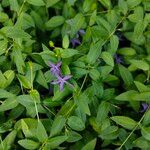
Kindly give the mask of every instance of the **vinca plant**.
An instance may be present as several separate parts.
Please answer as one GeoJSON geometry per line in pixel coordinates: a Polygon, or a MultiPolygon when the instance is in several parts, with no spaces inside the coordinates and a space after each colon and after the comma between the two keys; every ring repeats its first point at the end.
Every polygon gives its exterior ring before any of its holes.
{"type": "Polygon", "coordinates": [[[150,0],[0,0],[0,150],[133,150],[150,150],[150,55],[150,0]]]}

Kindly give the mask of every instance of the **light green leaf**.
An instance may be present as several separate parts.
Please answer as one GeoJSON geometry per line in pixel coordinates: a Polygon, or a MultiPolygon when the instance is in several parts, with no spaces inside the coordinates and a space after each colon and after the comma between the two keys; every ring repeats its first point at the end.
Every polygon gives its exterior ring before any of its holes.
{"type": "Polygon", "coordinates": [[[2,112],[15,108],[18,104],[18,102],[17,102],[15,97],[11,97],[13,98],[9,98],[4,101],[3,102],[0,106],[0,112],[2,112]]]}
{"type": "Polygon", "coordinates": [[[54,5],[60,1],[61,0],[47,0],[46,5],[46,7],[50,7],[54,5]]]}
{"type": "Polygon", "coordinates": [[[105,102],[103,102],[99,105],[97,113],[96,120],[99,124],[103,122],[107,117],[110,110],[110,106],[109,103],[105,102]]]}
{"type": "Polygon", "coordinates": [[[114,116],[110,118],[118,124],[127,129],[132,130],[133,130],[133,129],[137,124],[137,122],[130,118],[125,116],[114,116]]]}
{"type": "Polygon", "coordinates": [[[15,95],[5,90],[1,89],[0,90],[0,99],[6,98],[15,97],[15,95]]]}
{"type": "Polygon", "coordinates": [[[103,45],[103,41],[100,41],[94,44],[94,43],[91,44],[90,49],[87,55],[87,59],[88,63],[93,64],[94,64],[101,53],[101,50],[103,45]]]}
{"type": "Polygon", "coordinates": [[[140,92],[150,92],[150,88],[147,86],[138,81],[134,81],[135,84],[139,91],[140,92]]]}
{"type": "Polygon", "coordinates": [[[74,18],[67,21],[68,25],[69,24],[71,28],[71,38],[73,38],[76,34],[82,27],[85,22],[85,17],[82,15],[84,14],[78,13],[74,18]]]}
{"type": "Polygon", "coordinates": [[[108,9],[112,8],[111,7],[111,1],[109,0],[98,0],[100,1],[102,5],[108,9]]]}
{"type": "Polygon", "coordinates": [[[102,58],[106,63],[107,64],[113,67],[114,65],[114,61],[112,55],[108,52],[102,52],[101,56],[102,58]]]}
{"type": "Polygon", "coordinates": [[[122,78],[125,84],[129,86],[130,85],[133,83],[133,79],[132,75],[127,68],[126,69],[123,65],[119,65],[119,71],[122,78]]]}
{"type": "Polygon", "coordinates": [[[44,142],[48,137],[47,133],[46,132],[45,128],[40,120],[39,122],[38,120],[37,132],[36,133],[37,137],[40,142],[44,142]]]}
{"type": "Polygon", "coordinates": [[[72,116],[68,118],[68,123],[67,121],[68,124],[73,130],[80,131],[84,130],[85,128],[84,122],[78,117],[76,116],[72,116]]]}
{"type": "Polygon", "coordinates": [[[90,141],[80,150],[94,150],[95,148],[97,139],[94,139],[90,141]]]}
{"type": "Polygon", "coordinates": [[[22,139],[24,140],[20,140],[18,141],[19,145],[20,145],[24,148],[30,150],[34,150],[39,148],[40,144],[39,143],[32,140],[26,139],[22,139]]]}
{"type": "Polygon", "coordinates": [[[0,145],[0,149],[3,150],[7,150],[11,148],[14,143],[17,133],[17,132],[18,131],[14,130],[10,132],[5,138],[0,145]]]}
{"type": "Polygon", "coordinates": [[[142,70],[145,70],[143,71],[149,70],[150,66],[149,65],[146,61],[142,60],[130,60],[131,64],[132,64],[136,67],[142,70]]]}
{"type": "Polygon", "coordinates": [[[146,140],[150,141],[150,127],[142,127],[141,131],[142,135],[146,140]]]}
{"type": "Polygon", "coordinates": [[[125,48],[118,49],[117,53],[121,55],[128,56],[132,56],[136,54],[136,53],[135,49],[128,47],[123,47],[125,48]]]}
{"type": "Polygon", "coordinates": [[[18,79],[20,83],[24,88],[31,89],[32,87],[30,81],[28,81],[28,80],[25,76],[21,75],[17,75],[18,77],[18,79]]]}
{"type": "Polygon", "coordinates": [[[119,0],[118,5],[121,12],[125,15],[126,14],[128,10],[128,6],[126,1],[124,0],[119,0]]]}
{"type": "Polygon", "coordinates": [[[47,142],[47,143],[51,149],[55,149],[62,143],[66,141],[68,137],[66,136],[57,136],[53,138],[50,138],[47,142]]]}
{"type": "Polygon", "coordinates": [[[112,35],[114,36],[111,36],[110,41],[110,50],[107,51],[111,53],[110,54],[114,55],[116,52],[118,48],[119,42],[119,40],[117,36],[116,35],[112,35]]]}
{"type": "Polygon", "coordinates": [[[3,12],[0,12],[0,22],[4,22],[8,20],[9,18],[7,14],[3,12]]]}
{"type": "Polygon", "coordinates": [[[64,49],[62,50],[61,51],[61,57],[64,58],[68,58],[73,56],[79,54],[79,51],[74,49],[64,49]]]}
{"type": "Polygon", "coordinates": [[[45,24],[47,28],[55,28],[63,24],[65,20],[66,19],[62,16],[53,16],[50,20],[45,23],[47,24],[45,24]]]}
{"type": "Polygon", "coordinates": [[[10,38],[17,39],[15,38],[28,39],[32,37],[27,33],[20,29],[16,27],[13,27],[7,26],[1,29],[4,34],[8,37],[10,38]]]}
{"type": "Polygon", "coordinates": [[[78,133],[74,131],[70,131],[66,133],[68,134],[67,135],[68,137],[67,142],[76,142],[80,140],[81,138],[82,140],[82,136],[78,133]]]}
{"type": "Polygon", "coordinates": [[[89,100],[86,94],[87,93],[83,93],[78,97],[77,98],[77,104],[81,111],[88,115],[91,115],[88,103],[89,100]]]}
{"type": "Polygon", "coordinates": [[[63,40],[62,45],[64,49],[67,49],[69,47],[69,43],[70,43],[68,35],[65,35],[63,38],[63,40]]]}
{"type": "Polygon", "coordinates": [[[36,6],[44,6],[45,4],[43,0],[27,0],[28,3],[36,6]]]}
{"type": "Polygon", "coordinates": [[[65,124],[66,120],[63,116],[59,115],[58,117],[57,115],[52,125],[50,135],[51,137],[58,134],[59,133],[60,133],[63,128],[65,124]]]}
{"type": "Polygon", "coordinates": [[[126,92],[125,92],[121,94],[114,98],[117,100],[122,101],[132,101],[133,97],[137,94],[138,94],[138,92],[133,90],[131,90],[126,92]]]}
{"type": "Polygon", "coordinates": [[[131,8],[132,8],[140,4],[142,0],[127,0],[128,7],[131,8]]]}
{"type": "Polygon", "coordinates": [[[41,85],[47,89],[48,89],[48,85],[45,77],[42,71],[40,69],[37,73],[36,77],[36,81],[41,85]]]}
{"type": "Polygon", "coordinates": [[[4,75],[6,79],[5,86],[6,87],[10,85],[13,80],[15,76],[15,74],[13,70],[8,70],[2,75],[4,75]]]}

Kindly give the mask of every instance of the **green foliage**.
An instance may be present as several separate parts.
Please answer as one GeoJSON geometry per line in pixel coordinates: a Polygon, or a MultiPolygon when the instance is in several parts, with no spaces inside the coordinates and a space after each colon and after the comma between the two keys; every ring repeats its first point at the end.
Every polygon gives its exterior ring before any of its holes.
{"type": "Polygon", "coordinates": [[[109,149],[127,150],[134,149],[150,150],[150,108],[150,45],[150,4],[149,0],[54,0],[1,0],[0,5],[0,150],[17,150],[24,149],[51,150],[55,149],[80,150],[109,149]]]}

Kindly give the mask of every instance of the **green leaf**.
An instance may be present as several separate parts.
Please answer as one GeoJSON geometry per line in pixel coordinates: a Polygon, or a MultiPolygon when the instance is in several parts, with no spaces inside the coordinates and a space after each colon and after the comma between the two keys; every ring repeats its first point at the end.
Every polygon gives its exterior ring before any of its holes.
{"type": "Polygon", "coordinates": [[[8,20],[9,18],[7,14],[3,12],[0,12],[0,22],[4,22],[8,20]]]}
{"type": "Polygon", "coordinates": [[[63,49],[61,52],[61,57],[64,58],[68,58],[73,56],[79,54],[78,50],[72,49],[63,49]]]}
{"type": "Polygon", "coordinates": [[[100,41],[95,44],[93,42],[90,47],[90,49],[87,55],[87,59],[88,63],[93,64],[94,64],[101,53],[101,50],[103,45],[103,41],[100,41]]]}
{"type": "Polygon", "coordinates": [[[81,111],[88,115],[91,115],[88,103],[89,100],[86,94],[87,93],[83,93],[78,97],[77,98],[77,104],[81,111]]]}
{"type": "Polygon", "coordinates": [[[63,41],[62,45],[64,49],[67,49],[69,47],[69,43],[70,43],[68,35],[66,35],[63,37],[63,41]]]}
{"type": "Polygon", "coordinates": [[[4,88],[6,83],[6,79],[0,69],[0,88],[4,88]]]}
{"type": "Polygon", "coordinates": [[[150,108],[146,113],[142,122],[142,125],[146,126],[150,124],[150,108]]]}
{"type": "Polygon", "coordinates": [[[125,92],[121,94],[114,98],[117,100],[122,101],[132,101],[133,97],[137,94],[138,94],[138,92],[133,90],[131,90],[126,92],[125,92]]]}
{"type": "Polygon", "coordinates": [[[90,141],[80,150],[94,150],[95,148],[97,139],[94,139],[90,141]]]}
{"type": "Polygon", "coordinates": [[[110,110],[110,106],[109,103],[105,102],[103,102],[99,105],[97,113],[96,120],[99,124],[103,122],[107,117],[110,110]]]}
{"type": "Polygon", "coordinates": [[[101,56],[102,58],[106,63],[107,64],[113,67],[114,65],[114,61],[112,55],[108,52],[102,52],[101,56]]]}
{"type": "Polygon", "coordinates": [[[81,138],[82,140],[82,136],[78,133],[74,131],[70,131],[66,133],[68,134],[67,135],[68,137],[67,142],[76,142],[80,140],[81,138]]]}
{"type": "Polygon", "coordinates": [[[102,5],[108,9],[112,8],[111,7],[111,1],[109,0],[98,0],[100,1],[102,5]]]}
{"type": "Polygon", "coordinates": [[[128,7],[131,8],[132,8],[140,4],[142,0],[127,0],[128,7]]]}
{"type": "Polygon", "coordinates": [[[5,79],[6,77],[5,87],[9,86],[13,80],[15,76],[15,74],[13,70],[8,70],[4,73],[5,79]]]}
{"type": "Polygon", "coordinates": [[[119,65],[119,71],[122,78],[125,84],[129,86],[130,85],[133,83],[133,79],[132,75],[127,68],[126,69],[123,65],[119,65]]]}
{"type": "Polygon", "coordinates": [[[93,4],[94,0],[85,0],[83,4],[83,8],[84,12],[88,12],[91,8],[92,4],[93,4]]]}
{"type": "Polygon", "coordinates": [[[147,140],[150,141],[150,127],[142,127],[141,132],[142,136],[147,140]]]}
{"type": "Polygon", "coordinates": [[[80,131],[84,130],[85,128],[84,122],[78,117],[76,116],[72,116],[70,117],[69,117],[67,122],[68,124],[73,130],[80,131]]]}
{"type": "Polygon", "coordinates": [[[9,0],[10,5],[10,9],[13,11],[14,11],[18,12],[19,10],[19,5],[17,0],[9,0]]]}
{"type": "Polygon", "coordinates": [[[130,118],[125,116],[114,116],[110,118],[118,124],[127,129],[132,130],[133,130],[133,129],[137,124],[137,122],[130,118]]]}
{"type": "Polygon", "coordinates": [[[63,128],[65,124],[66,120],[63,116],[59,115],[58,117],[57,115],[52,125],[50,135],[51,137],[56,135],[60,133],[63,128]]]}
{"type": "Polygon", "coordinates": [[[13,98],[9,98],[4,101],[0,106],[0,112],[2,112],[15,108],[18,104],[18,102],[17,102],[15,97],[11,97],[13,98]]]}
{"type": "Polygon", "coordinates": [[[53,16],[50,20],[45,23],[47,24],[45,24],[47,28],[55,28],[63,24],[65,20],[66,19],[62,16],[53,16]]]}
{"type": "Polygon", "coordinates": [[[138,81],[134,81],[134,82],[136,86],[140,93],[141,92],[150,92],[150,88],[147,86],[138,81]]]}
{"type": "MultiPolygon", "coordinates": [[[[108,21],[102,17],[98,16],[97,15],[96,21],[98,25],[103,27],[108,33],[111,33],[112,31],[112,27],[108,21]]],[[[107,1],[108,1],[109,0],[107,0],[107,1]]]]}
{"type": "Polygon", "coordinates": [[[43,0],[27,0],[28,3],[36,6],[44,6],[45,4],[43,0]]]}
{"type": "Polygon", "coordinates": [[[20,75],[16,75],[18,76],[18,79],[20,83],[24,88],[31,89],[32,87],[31,82],[30,84],[30,80],[29,82],[28,79],[24,76],[20,75]]]}
{"type": "Polygon", "coordinates": [[[24,73],[24,69],[25,65],[21,50],[20,49],[19,47],[15,46],[13,49],[12,56],[16,65],[18,72],[22,74],[24,73]]]}
{"type": "Polygon", "coordinates": [[[10,38],[17,39],[15,38],[28,39],[32,37],[27,33],[20,29],[16,27],[11,27],[7,26],[1,29],[4,34],[8,37],[10,38]]]}
{"type": "Polygon", "coordinates": [[[0,145],[0,149],[2,150],[6,149],[5,150],[11,149],[13,144],[14,144],[15,139],[17,134],[17,132],[18,131],[14,130],[10,132],[5,138],[0,145]]]}
{"type": "Polygon", "coordinates": [[[118,49],[117,53],[121,55],[128,56],[132,56],[136,54],[136,53],[135,49],[128,47],[123,47],[125,48],[118,49]]]}
{"type": "Polygon", "coordinates": [[[30,93],[30,95],[33,101],[37,102],[35,103],[40,103],[40,95],[38,91],[36,90],[31,90],[30,93]]]}
{"type": "Polygon", "coordinates": [[[120,10],[124,15],[127,14],[128,8],[127,2],[124,0],[119,0],[118,5],[120,10]]]}
{"type": "Polygon", "coordinates": [[[47,0],[46,5],[46,7],[50,7],[54,5],[60,1],[61,0],[47,0]]]}
{"type": "Polygon", "coordinates": [[[69,24],[71,28],[71,38],[73,38],[76,34],[82,27],[85,22],[85,18],[84,18],[83,14],[79,13],[72,19],[67,21],[68,25],[69,24]]]}
{"type": "Polygon", "coordinates": [[[24,148],[29,150],[33,150],[39,148],[40,144],[39,143],[32,140],[26,139],[22,139],[24,140],[20,140],[18,141],[19,145],[20,145],[24,148]]]}
{"type": "Polygon", "coordinates": [[[100,72],[96,69],[91,69],[89,73],[90,77],[94,80],[98,80],[100,76],[100,72]]]}
{"type": "Polygon", "coordinates": [[[150,101],[150,92],[144,92],[134,95],[133,99],[136,101],[150,101]]]}
{"type": "Polygon", "coordinates": [[[51,149],[55,149],[62,143],[66,141],[68,137],[66,136],[57,136],[53,138],[50,138],[47,142],[47,143],[51,149]]]}
{"type": "Polygon", "coordinates": [[[21,119],[21,127],[24,134],[26,138],[29,138],[33,137],[32,133],[29,128],[29,127],[24,120],[25,119],[21,119]]]}
{"type": "Polygon", "coordinates": [[[118,48],[119,44],[119,40],[117,36],[115,35],[113,35],[110,39],[110,50],[108,50],[109,53],[113,55],[115,54],[118,48]]]}
{"type": "Polygon", "coordinates": [[[118,127],[116,126],[109,126],[107,127],[103,130],[101,131],[99,137],[101,137],[103,139],[108,140],[112,140],[117,138],[118,134],[118,127]]]}
{"type": "Polygon", "coordinates": [[[40,142],[44,142],[48,137],[47,133],[46,132],[45,128],[40,120],[39,122],[38,120],[37,132],[36,133],[37,137],[40,142]]]}
{"type": "Polygon", "coordinates": [[[1,89],[0,90],[0,99],[6,98],[15,97],[15,95],[5,90],[1,89]]]}
{"type": "Polygon", "coordinates": [[[45,77],[42,71],[40,69],[37,73],[36,77],[36,81],[41,85],[47,89],[48,89],[48,85],[45,77]]]}
{"type": "Polygon", "coordinates": [[[136,67],[140,69],[145,71],[148,70],[150,69],[148,68],[150,68],[148,63],[146,61],[140,60],[130,60],[131,64],[132,64],[136,67]]]}
{"type": "Polygon", "coordinates": [[[143,149],[148,150],[149,148],[150,142],[146,140],[145,139],[144,137],[140,137],[136,139],[133,143],[135,146],[141,149],[143,149]]]}

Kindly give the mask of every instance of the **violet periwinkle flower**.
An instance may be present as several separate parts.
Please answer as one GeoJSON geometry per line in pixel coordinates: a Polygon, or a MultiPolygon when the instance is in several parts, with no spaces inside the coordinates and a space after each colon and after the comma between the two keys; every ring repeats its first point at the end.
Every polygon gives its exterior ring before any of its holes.
{"type": "Polygon", "coordinates": [[[139,112],[144,112],[148,109],[149,105],[146,103],[142,103],[142,110],[139,112]]]}
{"type": "Polygon", "coordinates": [[[84,35],[85,33],[86,32],[82,29],[80,29],[76,35],[77,36],[69,41],[72,43],[72,47],[74,48],[82,43],[81,42],[79,39],[80,35],[84,35]]]}
{"type": "Polygon", "coordinates": [[[50,72],[51,70],[52,75],[56,76],[56,77],[61,74],[60,67],[62,63],[63,62],[59,62],[56,64],[52,64],[54,63],[49,62],[50,68],[51,66],[50,72]]]}
{"type": "Polygon", "coordinates": [[[73,49],[74,48],[79,45],[81,44],[80,40],[76,38],[72,39],[70,41],[72,44],[73,49]]]}
{"type": "Polygon", "coordinates": [[[119,55],[115,54],[114,56],[116,64],[124,63],[123,62],[123,60],[119,55]]]}
{"type": "Polygon", "coordinates": [[[64,88],[64,85],[67,84],[72,87],[74,86],[68,82],[66,81],[68,80],[73,76],[69,75],[66,75],[68,76],[60,77],[62,76],[57,76],[57,80],[50,83],[53,84],[58,84],[60,89],[61,92],[64,88]]]}
{"type": "Polygon", "coordinates": [[[81,35],[84,35],[85,34],[85,30],[81,29],[77,32],[81,35]]]}

